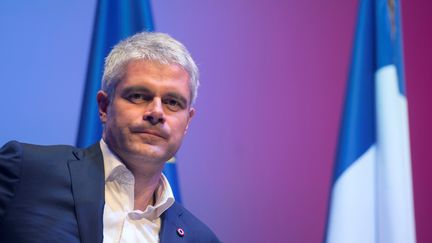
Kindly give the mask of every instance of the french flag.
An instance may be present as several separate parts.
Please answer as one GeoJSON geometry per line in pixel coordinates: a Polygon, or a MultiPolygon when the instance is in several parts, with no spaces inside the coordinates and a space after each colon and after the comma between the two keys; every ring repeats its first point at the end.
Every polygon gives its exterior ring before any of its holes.
{"type": "Polygon", "coordinates": [[[325,243],[416,243],[413,200],[407,102],[403,67],[401,12],[399,0],[360,0],[352,60],[348,83],[332,186],[325,243]]]}

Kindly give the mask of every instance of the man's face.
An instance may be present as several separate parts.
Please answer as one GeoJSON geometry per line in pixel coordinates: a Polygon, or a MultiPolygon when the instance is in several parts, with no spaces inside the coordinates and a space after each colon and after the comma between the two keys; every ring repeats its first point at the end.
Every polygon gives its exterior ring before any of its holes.
{"type": "Polygon", "coordinates": [[[103,138],[110,148],[116,154],[127,164],[129,160],[156,163],[162,163],[173,157],[180,146],[189,123],[194,113],[194,109],[190,107],[191,95],[189,84],[189,75],[185,70],[176,65],[167,65],[149,61],[137,60],[129,63],[126,67],[125,77],[118,84],[110,101],[104,91],[98,91],[98,101],[101,120],[104,124],[103,138]]]}

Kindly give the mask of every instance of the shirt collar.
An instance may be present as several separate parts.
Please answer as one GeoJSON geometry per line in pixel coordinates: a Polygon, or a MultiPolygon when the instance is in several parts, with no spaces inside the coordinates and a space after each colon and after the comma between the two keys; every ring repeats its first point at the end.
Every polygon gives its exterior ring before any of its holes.
{"type": "MultiPolygon", "coordinates": [[[[103,156],[104,163],[105,179],[105,184],[109,181],[116,180],[120,183],[134,186],[134,179],[133,175],[130,171],[121,161],[109,148],[103,139],[100,140],[100,145],[103,156]]],[[[158,217],[173,204],[175,200],[172,189],[167,179],[163,173],[161,173],[159,184],[156,189],[155,196],[156,201],[155,201],[154,205],[149,205],[145,211],[157,218],[158,217]]]]}

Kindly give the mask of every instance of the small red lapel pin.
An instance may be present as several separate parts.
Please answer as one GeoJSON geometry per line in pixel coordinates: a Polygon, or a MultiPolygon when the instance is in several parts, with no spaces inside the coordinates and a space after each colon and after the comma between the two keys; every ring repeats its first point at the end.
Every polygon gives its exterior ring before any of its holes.
{"type": "Polygon", "coordinates": [[[184,230],[182,228],[178,228],[176,232],[177,232],[177,234],[181,237],[183,237],[185,234],[184,230]]]}

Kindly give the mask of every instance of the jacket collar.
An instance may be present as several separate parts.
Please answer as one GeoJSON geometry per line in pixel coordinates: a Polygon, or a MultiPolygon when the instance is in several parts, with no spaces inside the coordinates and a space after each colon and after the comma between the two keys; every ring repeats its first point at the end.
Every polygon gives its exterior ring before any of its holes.
{"type": "Polygon", "coordinates": [[[177,202],[173,202],[175,203],[161,215],[161,229],[159,233],[160,241],[161,243],[167,242],[171,243],[172,242],[188,242],[188,239],[193,239],[192,235],[193,229],[189,228],[183,221],[181,217],[184,212],[181,206],[177,202]],[[184,231],[182,236],[179,230],[184,231]]]}
{"type": "Polygon", "coordinates": [[[67,161],[68,163],[71,179],[73,196],[75,204],[75,210],[77,217],[78,225],[81,241],[84,243],[89,243],[102,242],[103,238],[103,220],[104,198],[104,176],[103,157],[100,148],[99,143],[97,143],[84,150],[78,149],[73,152],[76,158],[76,159],[67,161]]]}

